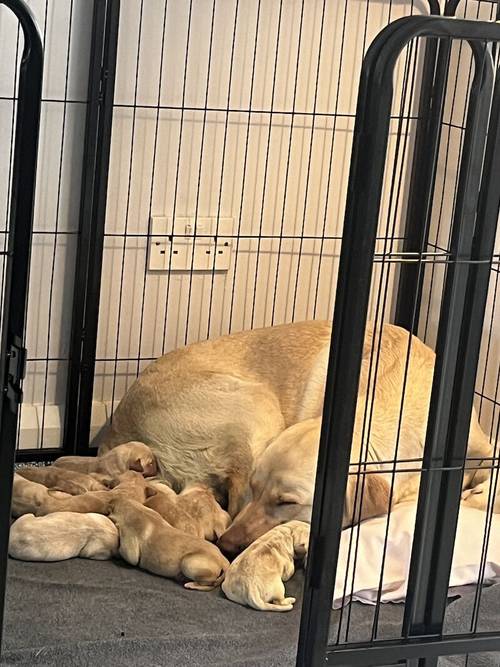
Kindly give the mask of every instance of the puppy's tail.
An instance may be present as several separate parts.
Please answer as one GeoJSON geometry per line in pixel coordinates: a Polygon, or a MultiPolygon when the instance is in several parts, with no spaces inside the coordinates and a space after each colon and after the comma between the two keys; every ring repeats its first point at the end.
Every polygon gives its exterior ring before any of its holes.
{"type": "Polygon", "coordinates": [[[255,608],[263,611],[284,612],[293,610],[293,605],[297,599],[293,597],[288,597],[280,601],[270,602],[265,602],[262,600],[257,601],[252,599],[252,604],[255,608]]]}

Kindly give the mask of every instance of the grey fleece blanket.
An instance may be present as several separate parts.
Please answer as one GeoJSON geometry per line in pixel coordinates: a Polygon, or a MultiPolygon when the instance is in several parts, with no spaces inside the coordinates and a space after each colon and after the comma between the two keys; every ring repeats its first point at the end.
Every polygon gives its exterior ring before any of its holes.
{"type": "MultiPolygon", "coordinates": [[[[56,563],[24,563],[10,560],[9,568],[4,649],[2,665],[24,665],[74,667],[140,666],[225,665],[247,667],[294,665],[300,613],[300,604],[290,613],[264,613],[241,607],[226,600],[220,591],[205,593],[186,590],[176,583],[151,575],[118,562],[98,562],[77,559],[56,563]]],[[[474,587],[465,587],[460,598],[449,604],[446,632],[468,631],[474,598],[474,587]]],[[[479,630],[500,629],[500,586],[483,589],[479,630]]],[[[351,607],[349,641],[366,640],[371,633],[374,608],[355,603],[351,607]]],[[[379,622],[379,637],[395,638],[400,634],[403,606],[389,604],[382,607],[379,622]]],[[[500,653],[470,658],[467,667],[500,665],[500,653]]],[[[303,575],[300,571],[287,586],[287,594],[300,596],[303,575]]],[[[440,660],[440,667],[465,666],[465,659],[454,657],[440,660]]],[[[340,611],[332,614],[332,638],[337,636],[340,611]]],[[[345,639],[347,611],[343,611],[341,641],[345,639]]]]}

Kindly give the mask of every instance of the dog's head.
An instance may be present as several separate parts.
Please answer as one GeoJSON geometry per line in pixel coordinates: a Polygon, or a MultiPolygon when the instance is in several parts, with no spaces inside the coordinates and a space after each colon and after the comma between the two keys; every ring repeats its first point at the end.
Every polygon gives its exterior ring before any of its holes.
{"type": "Polygon", "coordinates": [[[256,463],[255,469],[251,479],[252,499],[236,517],[233,523],[218,541],[218,546],[227,554],[237,554],[256,539],[275,526],[293,520],[310,521],[313,499],[320,430],[320,419],[315,419],[302,422],[291,427],[282,433],[265,451],[256,463]]]}

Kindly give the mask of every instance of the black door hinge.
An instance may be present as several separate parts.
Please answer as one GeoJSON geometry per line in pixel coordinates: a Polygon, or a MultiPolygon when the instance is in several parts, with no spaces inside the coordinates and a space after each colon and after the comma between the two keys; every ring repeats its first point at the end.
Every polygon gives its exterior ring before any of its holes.
{"type": "Polygon", "coordinates": [[[4,390],[6,397],[9,402],[9,406],[12,412],[16,413],[18,405],[22,404],[23,394],[21,384],[25,376],[27,351],[23,346],[21,340],[16,336],[13,343],[9,347],[7,354],[8,372],[7,384],[4,390]]]}

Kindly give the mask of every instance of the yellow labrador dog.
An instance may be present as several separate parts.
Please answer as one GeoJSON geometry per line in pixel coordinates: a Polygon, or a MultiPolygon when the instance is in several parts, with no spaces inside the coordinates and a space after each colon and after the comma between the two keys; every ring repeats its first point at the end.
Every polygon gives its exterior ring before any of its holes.
{"type": "MultiPolygon", "coordinates": [[[[374,394],[369,393],[370,353],[370,339],[368,335],[362,367],[351,454],[351,464],[361,460],[368,461],[374,474],[368,474],[356,494],[357,478],[354,474],[349,476],[344,509],[344,527],[360,520],[389,512],[392,460],[419,459],[423,454],[434,365],[434,353],[416,338],[412,337],[412,346],[407,373],[407,387],[402,408],[402,388],[404,383],[408,334],[397,328],[385,325],[380,343],[381,349],[374,394]],[[370,421],[369,432],[364,430],[367,402],[370,421]]],[[[251,480],[252,498],[217,544],[227,553],[237,553],[273,526],[294,519],[310,521],[320,434],[321,417],[303,421],[283,431],[258,459],[251,480]]],[[[399,465],[392,496],[392,505],[416,495],[419,482],[418,461],[399,465]]],[[[469,436],[469,457],[486,457],[491,455],[491,447],[473,411],[469,436]]],[[[482,469],[466,472],[464,486],[479,485],[489,473],[482,469]]]]}
{"type": "Polygon", "coordinates": [[[250,606],[257,610],[282,612],[292,610],[296,600],[292,597],[286,597],[284,583],[293,576],[295,569],[295,559],[306,555],[309,537],[309,524],[298,521],[291,521],[272,529],[255,541],[231,563],[222,584],[222,590],[229,599],[240,604],[250,606]]]}
{"type": "MultiPolygon", "coordinates": [[[[228,511],[234,517],[247,499],[249,479],[255,464],[272,441],[292,425],[321,416],[331,328],[328,322],[310,321],[233,334],[211,341],[194,344],[166,355],[149,366],[127,392],[117,409],[112,422],[101,434],[100,454],[104,454],[118,444],[131,440],[145,442],[156,454],[161,474],[178,490],[198,482],[225,487],[228,493],[228,511]]],[[[365,406],[372,403],[368,385],[371,351],[380,348],[370,440],[372,456],[381,460],[394,451],[402,400],[405,376],[406,383],[398,457],[415,458],[421,456],[424,442],[435,356],[430,348],[401,328],[386,323],[381,341],[371,325],[367,326],[358,404],[356,435],[353,447],[353,461],[359,452],[365,406]],[[407,377],[404,368],[409,349],[409,367],[407,377]]],[[[483,458],[491,455],[491,446],[481,430],[474,412],[469,440],[469,456],[483,458]]],[[[385,483],[372,482],[372,496],[386,498],[385,483]]],[[[298,470],[291,486],[299,488],[303,474],[298,470]]],[[[313,476],[307,478],[307,488],[311,487],[313,476]]],[[[279,474],[279,460],[272,464],[279,474]]],[[[275,501],[284,504],[274,490],[275,501]]],[[[262,475],[267,469],[259,466],[262,475]]]]}

